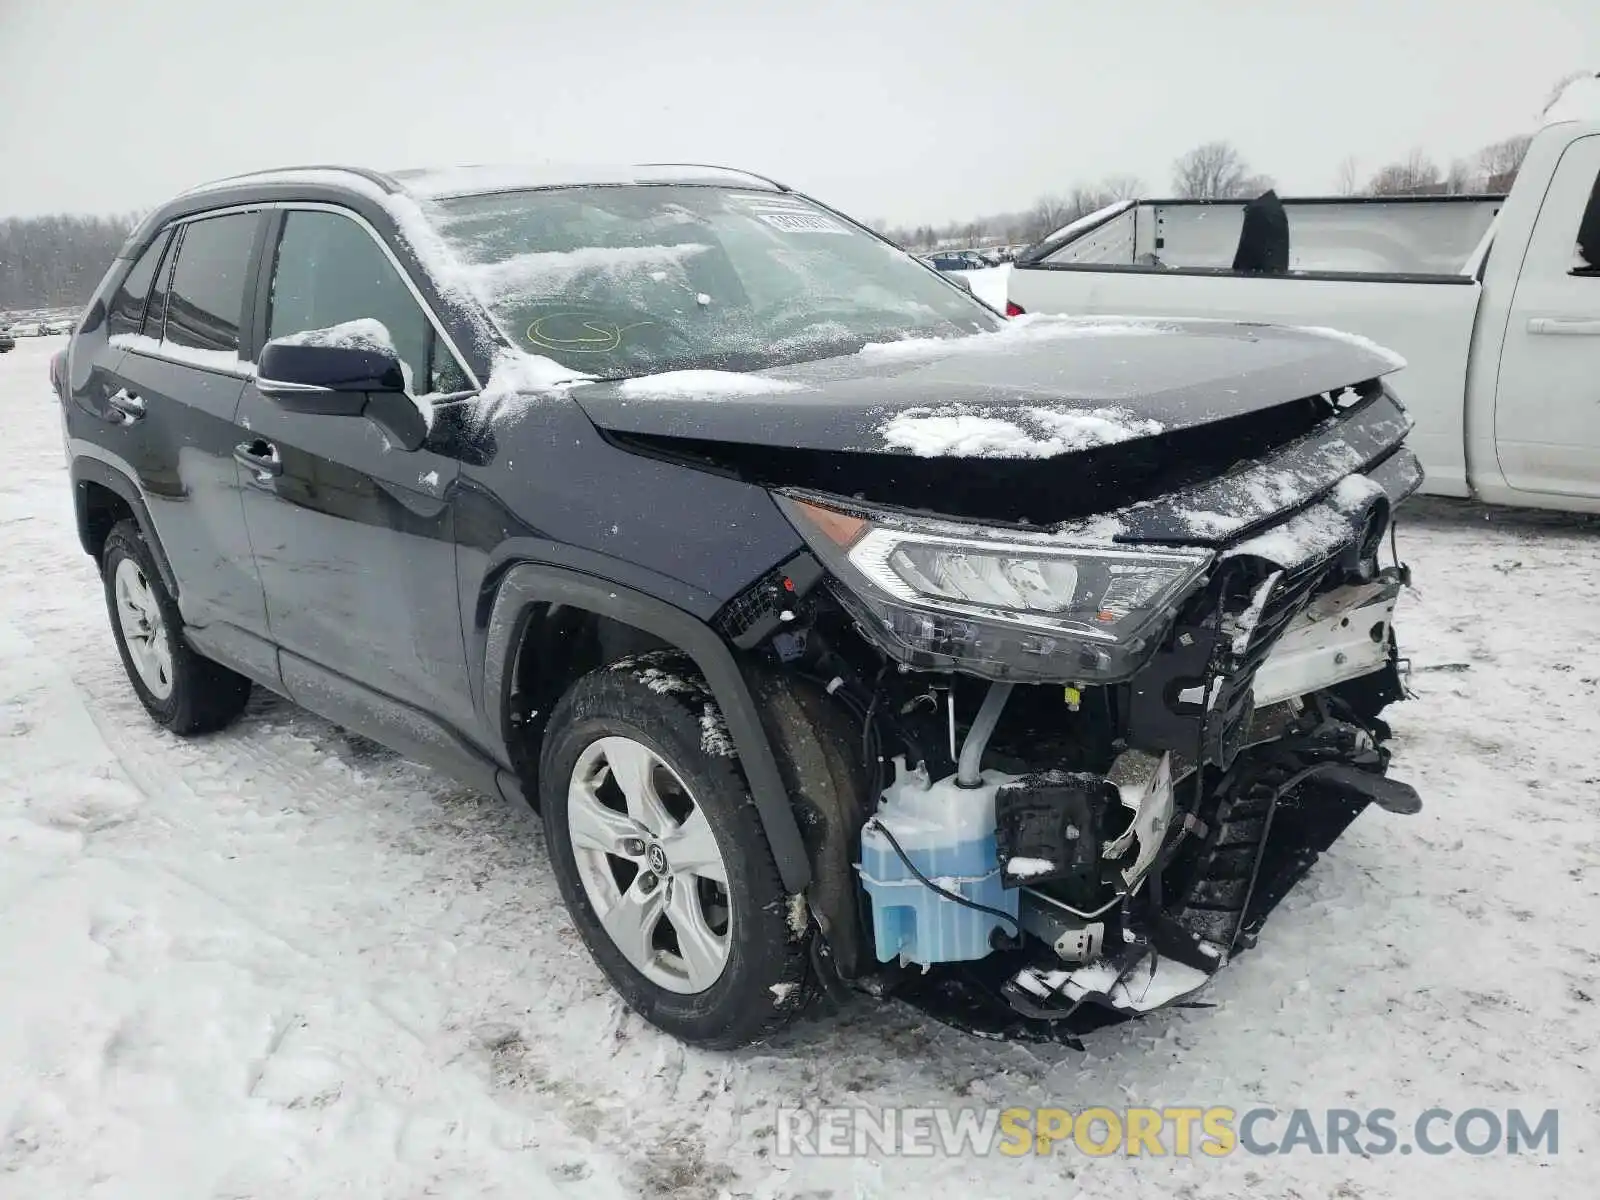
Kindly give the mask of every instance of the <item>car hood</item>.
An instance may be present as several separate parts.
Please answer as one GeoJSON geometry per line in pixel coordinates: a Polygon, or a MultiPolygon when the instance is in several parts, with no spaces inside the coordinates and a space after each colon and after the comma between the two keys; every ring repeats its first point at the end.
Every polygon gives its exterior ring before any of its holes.
{"type": "Polygon", "coordinates": [[[1023,317],[994,333],[869,345],[857,353],[747,374],[689,370],[575,387],[572,395],[598,427],[621,434],[804,450],[935,457],[1039,460],[1223,421],[1372,379],[1404,365],[1396,356],[1360,338],[1331,332],[1218,321],[1097,318],[1023,317]]]}

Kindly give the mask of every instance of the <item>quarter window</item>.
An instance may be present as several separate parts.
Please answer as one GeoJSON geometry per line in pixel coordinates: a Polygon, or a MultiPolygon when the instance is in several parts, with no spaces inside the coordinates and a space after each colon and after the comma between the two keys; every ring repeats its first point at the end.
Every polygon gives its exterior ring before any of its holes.
{"type": "Polygon", "coordinates": [[[1600,176],[1598,174],[1578,230],[1576,250],[1578,259],[1574,269],[1585,275],[1600,275],[1600,176]]]}
{"type": "Polygon", "coordinates": [[[192,221],[184,226],[170,289],[163,340],[174,346],[217,353],[219,359],[237,356],[245,282],[249,269],[260,214],[241,213],[192,221]]]}
{"type": "Polygon", "coordinates": [[[286,213],[274,267],[268,325],[268,339],[369,319],[383,323],[404,367],[412,394],[464,390],[464,377],[447,350],[437,344],[431,323],[387,255],[364,228],[345,216],[332,212],[294,210],[286,213]]]}
{"type": "MultiPolygon", "coordinates": [[[[163,230],[128,271],[112,298],[107,317],[107,331],[109,335],[141,333],[149,294],[156,275],[157,265],[161,263],[171,236],[170,230],[163,230]]],[[[159,322],[153,331],[157,337],[160,333],[159,322]]]]}

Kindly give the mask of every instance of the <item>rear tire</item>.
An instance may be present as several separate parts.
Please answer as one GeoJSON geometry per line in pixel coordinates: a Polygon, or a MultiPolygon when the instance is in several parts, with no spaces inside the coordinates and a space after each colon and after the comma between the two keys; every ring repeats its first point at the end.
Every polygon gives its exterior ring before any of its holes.
{"type": "Polygon", "coordinates": [[[220,730],[243,712],[252,686],[249,679],[198,654],[184,641],[182,616],[162,580],[152,553],[135,521],[125,520],[112,527],[102,551],[102,573],[112,630],[129,680],[145,708],[157,723],[184,737],[220,730]]]}
{"type": "Polygon", "coordinates": [[[673,652],[653,652],[598,669],[576,682],[552,712],[543,745],[539,775],[540,803],[552,865],[567,908],[591,953],[630,1007],[657,1027],[694,1046],[727,1049],[757,1041],[787,1024],[806,1004],[808,930],[796,928],[775,861],[715,701],[691,661],[673,652]]]}

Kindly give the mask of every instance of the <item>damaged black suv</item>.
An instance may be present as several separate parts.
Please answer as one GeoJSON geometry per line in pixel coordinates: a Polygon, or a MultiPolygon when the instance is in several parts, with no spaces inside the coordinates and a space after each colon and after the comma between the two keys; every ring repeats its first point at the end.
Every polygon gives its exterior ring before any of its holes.
{"type": "Polygon", "coordinates": [[[631,1007],[684,1040],[728,1047],[768,1034],[817,997],[896,994],[1002,1033],[1065,1029],[1079,1009],[1126,1016],[1190,994],[1235,953],[1303,869],[1367,805],[1414,811],[1416,793],[1389,778],[1383,708],[1402,694],[1392,616],[1406,573],[1392,555],[1393,509],[1422,478],[1403,442],[1411,421],[1382,379],[1393,360],[1358,342],[1309,331],[1214,322],[1005,317],[845,216],[764,178],[719,168],[653,166],[571,176],[490,167],[395,173],[318,166],[239,176],[184,193],[141,222],[73,335],[59,387],[82,545],[101,567],[114,636],[133,687],[155,720],[182,735],[218,729],[238,715],[255,683],[482,789],[538,804],[563,897],[589,949],[631,1007]]]}

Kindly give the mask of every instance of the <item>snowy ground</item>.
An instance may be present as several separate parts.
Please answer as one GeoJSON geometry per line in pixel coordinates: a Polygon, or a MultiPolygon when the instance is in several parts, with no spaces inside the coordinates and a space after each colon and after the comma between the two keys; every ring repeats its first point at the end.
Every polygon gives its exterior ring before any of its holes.
{"type": "Polygon", "coordinates": [[[1242,956],[1209,990],[1216,1007],[1167,1012],[1090,1037],[1086,1053],[977,1042],[899,1008],[860,1003],[841,1018],[804,1024],[775,1045],[731,1055],[688,1051],[623,1011],[562,913],[536,822],[265,696],[226,734],[182,743],[149,724],[121,676],[93,568],[75,542],[56,413],[45,375],[51,337],[0,358],[0,1196],[23,1198],[425,1196],[868,1198],[934,1194],[1009,1197],[1492,1197],[1593,1195],[1600,1111],[1600,765],[1600,534],[1571,522],[1436,514],[1401,535],[1419,580],[1401,625],[1420,697],[1396,710],[1400,775],[1420,787],[1428,807],[1418,818],[1367,813],[1270,921],[1257,951],[1242,956]],[[1561,1152],[1553,1158],[1314,1158],[775,1159],[773,1107],[782,1103],[1323,1106],[1561,1108],[1561,1152]]]}

